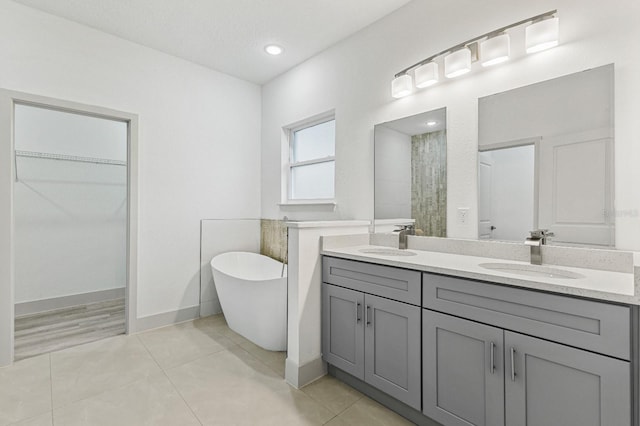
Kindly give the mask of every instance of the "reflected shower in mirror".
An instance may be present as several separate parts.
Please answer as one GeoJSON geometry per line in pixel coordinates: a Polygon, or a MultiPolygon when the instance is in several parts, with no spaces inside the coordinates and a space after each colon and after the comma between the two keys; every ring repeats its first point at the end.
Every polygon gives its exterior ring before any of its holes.
{"type": "Polygon", "coordinates": [[[375,189],[374,204],[375,227],[377,232],[393,229],[393,225],[414,223],[417,235],[445,237],[446,233],[446,205],[447,201],[446,164],[446,108],[444,108],[376,125],[374,130],[375,174],[374,185],[375,189]]]}
{"type": "Polygon", "coordinates": [[[613,64],[596,68],[479,99],[478,210],[480,239],[523,241],[530,231],[536,229],[548,229],[554,233],[553,244],[590,246],[596,248],[614,248],[613,179],[614,173],[613,144],[614,121],[613,108],[614,72],[613,64]]]}

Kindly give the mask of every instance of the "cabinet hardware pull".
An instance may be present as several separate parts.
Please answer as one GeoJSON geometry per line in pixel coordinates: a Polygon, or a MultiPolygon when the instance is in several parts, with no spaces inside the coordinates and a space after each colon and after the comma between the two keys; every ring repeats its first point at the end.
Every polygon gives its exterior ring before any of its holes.
{"type": "Polygon", "coordinates": [[[356,309],[356,321],[359,322],[361,321],[361,303],[359,302],[357,302],[356,309]]]}
{"type": "Polygon", "coordinates": [[[510,350],[511,370],[511,380],[514,381],[515,381],[516,372],[515,371],[515,353],[516,351],[514,347],[511,347],[510,350]]]}
{"type": "Polygon", "coordinates": [[[371,323],[370,314],[370,307],[368,304],[366,307],[366,324],[368,327],[371,323]]]}
{"type": "Polygon", "coordinates": [[[495,344],[494,342],[490,342],[490,370],[491,374],[494,374],[495,370],[495,344]]]}

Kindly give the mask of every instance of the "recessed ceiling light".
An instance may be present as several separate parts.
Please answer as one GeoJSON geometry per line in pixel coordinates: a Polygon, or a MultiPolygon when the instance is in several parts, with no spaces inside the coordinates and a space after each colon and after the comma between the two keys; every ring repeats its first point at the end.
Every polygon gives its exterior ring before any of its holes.
{"type": "Polygon", "coordinates": [[[268,54],[273,55],[275,56],[280,54],[283,52],[283,48],[280,46],[273,44],[272,44],[265,46],[265,50],[268,54]]]}
{"type": "Polygon", "coordinates": [[[427,120],[426,125],[431,127],[436,125],[438,123],[435,121],[428,121],[427,120]]]}

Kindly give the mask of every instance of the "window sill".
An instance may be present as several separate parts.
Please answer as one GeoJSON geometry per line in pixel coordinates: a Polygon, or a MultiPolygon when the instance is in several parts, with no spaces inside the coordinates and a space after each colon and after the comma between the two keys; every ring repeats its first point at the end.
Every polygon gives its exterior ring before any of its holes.
{"type": "Polygon", "coordinates": [[[311,206],[332,206],[334,209],[337,203],[334,199],[324,199],[320,200],[291,200],[282,203],[278,203],[278,206],[285,208],[288,207],[311,206]]]}

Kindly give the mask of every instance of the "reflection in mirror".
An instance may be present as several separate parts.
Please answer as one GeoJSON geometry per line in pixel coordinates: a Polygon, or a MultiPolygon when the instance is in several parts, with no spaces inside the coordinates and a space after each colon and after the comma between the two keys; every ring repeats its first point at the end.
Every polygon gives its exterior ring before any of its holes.
{"type": "Polygon", "coordinates": [[[446,237],[446,108],[432,111],[376,125],[374,132],[375,177],[374,214],[377,232],[393,229],[392,225],[414,223],[417,235],[446,237]]]}
{"type": "Polygon", "coordinates": [[[613,182],[613,65],[608,65],[479,99],[479,151],[478,160],[479,204],[479,239],[523,241],[532,229],[549,229],[556,235],[550,243],[568,245],[585,245],[597,248],[614,247],[613,182]]]}
{"type": "Polygon", "coordinates": [[[479,239],[512,240],[519,240],[530,231],[534,229],[536,221],[534,217],[535,195],[534,177],[535,173],[535,144],[484,151],[479,153],[479,239]]]}

